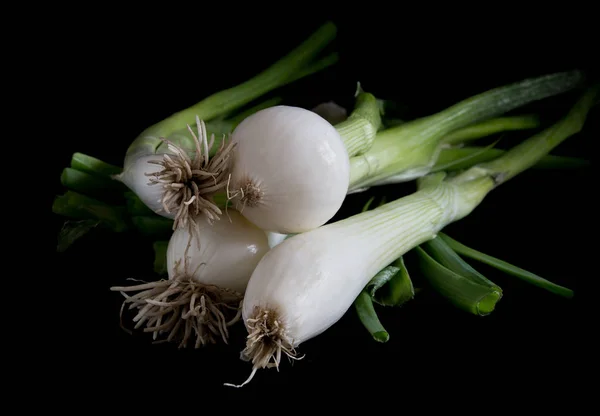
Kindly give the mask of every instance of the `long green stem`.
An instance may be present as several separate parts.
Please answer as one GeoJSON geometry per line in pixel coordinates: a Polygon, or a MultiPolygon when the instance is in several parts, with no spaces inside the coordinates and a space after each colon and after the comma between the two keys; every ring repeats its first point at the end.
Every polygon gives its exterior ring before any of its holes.
{"type": "Polygon", "coordinates": [[[116,175],[122,172],[122,168],[114,165],[109,164],[99,159],[82,153],[77,152],[72,155],[71,164],[71,168],[93,175],[97,175],[105,177],[109,177],[113,175],[116,175]]]}
{"type": "Polygon", "coordinates": [[[447,135],[443,139],[443,143],[448,144],[455,144],[475,140],[501,132],[532,129],[539,127],[540,123],[539,117],[535,115],[522,115],[524,116],[498,117],[480,122],[454,131],[447,135]]]}
{"type": "MultiPolygon", "coordinates": [[[[505,153],[505,150],[494,148],[488,148],[472,146],[473,147],[453,148],[445,149],[441,151],[439,156],[431,170],[432,173],[442,170],[460,170],[467,169],[477,164],[489,161],[496,159],[505,153]]],[[[585,167],[590,165],[589,161],[579,158],[554,155],[545,155],[531,168],[546,169],[573,169],[585,167]]]]}
{"type": "Polygon", "coordinates": [[[127,160],[139,152],[147,153],[149,150],[153,152],[162,144],[161,137],[168,137],[171,133],[183,128],[188,124],[193,125],[196,117],[207,121],[236,109],[287,83],[295,73],[306,67],[337,35],[337,28],[332,22],[328,22],[323,25],[298,47],[265,70],[247,81],[231,88],[217,92],[194,105],[176,113],[156,124],[148,128],[132,143],[127,151],[125,164],[127,167],[127,160]]]}
{"type": "Polygon", "coordinates": [[[574,294],[572,290],[560,285],[554,283],[535,274],[512,265],[506,262],[483,253],[466,246],[453,239],[444,233],[440,233],[439,236],[446,244],[458,253],[462,255],[486,264],[513,276],[519,278],[528,283],[549,291],[550,292],[570,299],[574,294]]]}
{"type": "Polygon", "coordinates": [[[350,192],[374,185],[415,179],[428,173],[440,152],[443,138],[454,131],[485,119],[498,116],[528,103],[568,91],[579,85],[582,80],[582,74],[576,71],[553,74],[527,80],[490,90],[462,101],[436,114],[416,120],[379,132],[371,148],[365,154],[351,158],[351,175],[350,192]]]}
{"type": "Polygon", "coordinates": [[[541,132],[517,145],[497,159],[477,165],[479,169],[494,177],[496,184],[505,182],[521,172],[536,164],[543,157],[567,138],[581,131],[589,111],[593,105],[600,88],[600,83],[587,90],[571,110],[563,119],[541,132]]]}
{"type": "Polygon", "coordinates": [[[377,315],[372,301],[370,296],[366,291],[362,291],[359,295],[354,303],[355,309],[361,322],[369,332],[373,338],[375,340],[379,342],[387,342],[389,339],[389,335],[381,323],[377,315]]]}
{"type": "Polygon", "coordinates": [[[99,175],[95,175],[71,168],[65,168],[61,175],[61,183],[65,188],[93,197],[101,199],[107,199],[114,202],[122,199],[122,194],[126,188],[121,183],[99,175]]]}
{"type": "MultiPolygon", "coordinates": [[[[207,131],[209,135],[215,134],[215,144],[209,151],[212,157],[222,143],[223,135],[226,136],[234,130],[240,122],[249,116],[263,109],[278,105],[283,101],[282,97],[272,97],[236,114],[230,116],[225,119],[216,118],[206,122],[207,131]]],[[[339,59],[338,53],[333,53],[311,64],[306,68],[296,72],[282,86],[289,84],[323,70],[335,64],[339,59]]],[[[177,131],[177,134],[187,136],[192,139],[186,126],[177,131]]]]}
{"type": "Polygon", "coordinates": [[[569,137],[581,131],[589,111],[593,105],[600,88],[600,84],[596,84],[585,91],[566,116],[556,123],[537,134],[518,144],[496,159],[476,165],[454,177],[450,178],[447,182],[459,187],[479,181],[486,181],[490,190],[533,166],[557,146],[569,137]]]}
{"type": "Polygon", "coordinates": [[[292,83],[298,80],[309,76],[317,73],[326,69],[331,66],[335,65],[339,60],[339,54],[336,52],[334,52],[322,58],[300,70],[293,73],[291,77],[280,86],[284,86],[292,83]]]}

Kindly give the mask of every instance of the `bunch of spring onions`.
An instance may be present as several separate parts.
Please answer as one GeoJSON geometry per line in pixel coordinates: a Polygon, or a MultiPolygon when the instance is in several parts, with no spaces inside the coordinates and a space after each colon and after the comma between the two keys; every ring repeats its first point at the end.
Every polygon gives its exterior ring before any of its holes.
{"type": "Polygon", "coordinates": [[[589,88],[565,118],[505,152],[492,146],[472,146],[470,142],[504,132],[542,128],[537,116],[506,114],[530,103],[583,87],[584,79],[579,71],[550,74],[498,87],[466,99],[436,114],[402,123],[386,116],[382,100],[358,87],[350,114],[328,118],[322,112],[284,104],[281,99],[266,99],[266,94],[336,63],[337,54],[317,57],[336,36],[336,27],[328,22],[288,55],[247,82],[216,93],[146,129],[129,145],[121,167],[109,165],[91,156],[76,153],[60,178],[67,191],[55,200],[53,211],[76,222],[62,231],[62,250],[89,230],[101,226],[118,233],[134,230],[145,234],[155,247],[155,271],[167,278],[111,289],[124,295],[123,309],[133,311],[133,328],[152,334],[152,338],[198,347],[221,340],[228,343],[230,326],[241,320],[249,333],[243,355],[253,365],[251,378],[259,368],[278,367],[283,354],[295,359],[297,346],[327,330],[353,306],[376,341],[385,341],[388,336],[374,313],[373,302],[394,306],[412,299],[415,292],[402,256],[413,250],[420,258],[420,271],[435,288],[459,308],[480,315],[490,314],[502,294],[501,289],[468,265],[458,254],[492,263],[514,275],[563,296],[572,296],[571,291],[466,247],[442,233],[444,227],[467,216],[491,190],[528,168],[579,167],[582,161],[548,155],[555,146],[581,129],[599,88],[589,88]],[[331,223],[350,193],[366,191],[371,187],[417,180],[416,193],[331,223]]]}
{"type": "MultiPolygon", "coordinates": [[[[585,92],[567,115],[555,124],[515,146],[500,157],[454,174],[439,172],[418,178],[418,190],[414,193],[376,208],[289,238],[269,251],[258,264],[250,279],[245,293],[242,316],[248,332],[247,343],[242,355],[254,365],[248,382],[259,368],[279,367],[282,354],[296,359],[296,350],[300,344],[323,333],[344,315],[376,274],[411,250],[429,242],[431,249],[441,251],[437,245],[438,234],[448,225],[469,215],[484,199],[488,193],[530,167],[563,141],[581,130],[600,89],[600,85],[596,85],[585,92]]],[[[450,275],[436,281],[443,290],[457,292],[456,300],[462,300],[460,296],[476,298],[479,306],[485,310],[500,297],[492,284],[474,273],[466,279],[475,285],[489,288],[487,298],[468,287],[462,291],[456,289],[460,278],[450,275]]],[[[451,271],[450,258],[443,259],[444,252],[433,255],[451,271]]],[[[423,252],[422,257],[427,258],[430,254],[423,252]]]]}

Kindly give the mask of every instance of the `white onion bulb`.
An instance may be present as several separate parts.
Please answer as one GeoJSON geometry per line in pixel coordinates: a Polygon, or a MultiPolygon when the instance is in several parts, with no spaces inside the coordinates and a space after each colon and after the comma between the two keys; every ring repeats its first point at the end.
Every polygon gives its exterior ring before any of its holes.
{"type": "Polygon", "coordinates": [[[140,136],[145,140],[140,140],[128,153],[125,159],[123,172],[115,177],[132,190],[147,207],[157,214],[173,220],[175,229],[188,225],[189,219],[198,213],[203,213],[209,222],[220,218],[223,212],[213,200],[216,193],[225,191],[227,183],[232,145],[224,140],[211,158],[210,151],[215,141],[213,135],[209,141],[205,123],[196,117],[197,131],[187,125],[189,135],[177,131],[165,139],[149,136],[140,136]]]}
{"type": "Polygon", "coordinates": [[[127,287],[116,287],[111,290],[124,292],[142,291],[136,295],[125,298],[125,303],[139,311],[134,320],[138,325],[145,324],[145,332],[152,332],[155,339],[164,333],[168,341],[177,341],[185,347],[194,336],[196,348],[220,338],[227,344],[228,327],[238,321],[241,315],[241,302],[251,274],[260,260],[270,250],[266,233],[251,223],[235,210],[228,210],[224,218],[211,224],[203,218],[193,218],[194,229],[180,228],[174,231],[167,247],[167,259],[168,279],[127,287]]]}
{"type": "Polygon", "coordinates": [[[196,220],[195,231],[198,235],[192,235],[187,228],[179,228],[173,232],[167,250],[167,265],[170,280],[182,273],[200,283],[206,285],[212,285],[243,294],[251,275],[259,261],[270,248],[267,235],[241,215],[236,210],[230,210],[219,220],[210,225],[208,221],[196,220]]]}
{"type": "Polygon", "coordinates": [[[347,193],[349,184],[349,158],[341,137],[335,128],[318,114],[303,108],[287,106],[274,106],[260,111],[248,117],[236,127],[232,135],[232,142],[235,146],[228,190],[238,209],[245,217],[264,230],[284,234],[304,232],[321,226],[334,216],[342,204],[347,193]]]}

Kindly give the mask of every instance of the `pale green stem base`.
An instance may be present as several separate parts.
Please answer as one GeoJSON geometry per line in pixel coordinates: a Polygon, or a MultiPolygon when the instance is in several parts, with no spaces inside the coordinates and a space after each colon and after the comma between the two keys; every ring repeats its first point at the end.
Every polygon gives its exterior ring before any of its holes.
{"type": "Polygon", "coordinates": [[[363,92],[359,85],[354,109],[348,118],[335,126],[341,137],[347,150],[349,157],[360,155],[369,150],[373,143],[378,131],[382,125],[381,113],[380,106],[376,98],[371,94],[363,92]]]}

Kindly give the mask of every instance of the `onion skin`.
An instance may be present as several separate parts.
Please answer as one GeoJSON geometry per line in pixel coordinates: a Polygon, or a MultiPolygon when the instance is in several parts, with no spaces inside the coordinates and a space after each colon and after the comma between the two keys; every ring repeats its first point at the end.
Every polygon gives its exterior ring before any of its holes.
{"type": "Polygon", "coordinates": [[[163,158],[163,154],[151,154],[147,155],[138,155],[136,159],[130,159],[123,172],[114,178],[120,181],[136,194],[143,203],[156,214],[166,218],[173,219],[175,216],[175,212],[166,212],[161,202],[164,190],[162,186],[158,185],[150,185],[150,179],[148,175],[159,172],[162,168],[155,162],[160,162],[163,158]]]}
{"type": "Polygon", "coordinates": [[[264,232],[251,223],[236,211],[230,209],[221,219],[210,224],[207,220],[196,219],[196,234],[190,239],[191,235],[187,227],[175,230],[169,242],[167,253],[167,266],[170,279],[184,271],[188,275],[201,283],[235,291],[243,294],[252,273],[259,261],[269,250],[268,238],[264,232]],[[187,264],[184,265],[185,250],[189,242],[191,245],[187,253],[187,264]]]}

